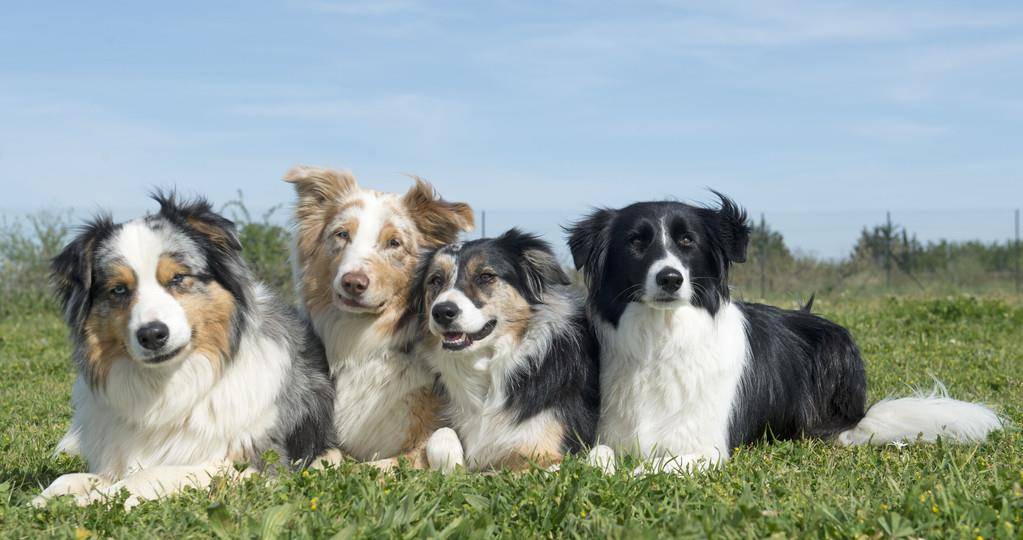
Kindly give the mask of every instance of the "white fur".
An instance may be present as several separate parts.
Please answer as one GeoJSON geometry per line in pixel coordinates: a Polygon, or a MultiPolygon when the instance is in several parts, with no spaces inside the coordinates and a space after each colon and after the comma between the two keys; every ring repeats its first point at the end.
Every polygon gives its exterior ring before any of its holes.
{"type": "Polygon", "coordinates": [[[640,303],[630,303],[621,316],[617,329],[598,319],[596,327],[601,343],[601,368],[602,412],[598,426],[598,440],[618,451],[633,453],[652,462],[657,469],[684,468],[722,462],[729,457],[728,425],[741,376],[748,358],[744,316],[737,307],[729,303],[724,304],[715,317],[699,307],[683,306],[670,310],[656,309],[640,303]]]}
{"type": "Polygon", "coordinates": [[[464,455],[464,462],[470,470],[488,469],[498,464],[514,452],[524,449],[528,451],[533,441],[542,440],[547,432],[560,429],[560,422],[552,413],[542,413],[519,423],[515,414],[507,409],[508,396],[505,392],[508,380],[517,370],[526,368],[530,356],[549,349],[552,336],[568,332],[568,316],[572,309],[571,301],[563,295],[547,294],[544,305],[537,306],[534,318],[520,344],[509,334],[497,335],[503,321],[498,320],[498,329],[484,342],[475,343],[468,350],[455,352],[438,349],[428,354],[427,358],[438,373],[448,392],[450,402],[446,410],[448,418],[457,433],[464,455]]]}
{"type": "Polygon", "coordinates": [[[957,442],[981,442],[993,431],[1001,429],[1003,423],[996,413],[981,404],[965,402],[950,398],[944,386],[938,383],[930,395],[919,395],[908,397],[882,400],[870,407],[865,416],[855,427],[839,434],[837,440],[843,445],[876,444],[911,442],[917,440],[932,442],[939,437],[957,442]]]}
{"type": "Polygon", "coordinates": [[[452,428],[445,427],[437,430],[429,438],[426,449],[428,462],[432,468],[446,474],[452,473],[459,467],[465,467],[464,453],[461,442],[456,432],[452,428]]]}
{"type": "Polygon", "coordinates": [[[414,358],[394,350],[392,343],[393,336],[380,334],[373,329],[374,316],[343,313],[333,310],[328,314],[312,318],[314,325],[325,346],[332,374],[335,378],[337,390],[334,420],[340,443],[349,454],[362,461],[393,457],[398,454],[406,443],[413,420],[411,415],[412,401],[423,391],[432,388],[433,376],[414,358]]]}
{"type": "Polygon", "coordinates": [[[430,308],[444,302],[452,302],[459,308],[460,312],[453,322],[451,329],[441,328],[431,316],[429,320],[430,330],[438,335],[447,331],[459,331],[472,334],[481,331],[489,321],[482,311],[475,306],[472,302],[462,291],[455,289],[448,289],[437,296],[430,308]]]}
{"type": "MultiPolygon", "coordinates": [[[[188,485],[204,486],[209,477],[200,472],[232,460],[257,461],[258,449],[266,448],[278,417],[276,401],[291,361],[287,347],[258,331],[261,321],[250,319],[235,356],[218,370],[210,359],[189,348],[175,360],[151,365],[127,356],[114,361],[104,384],[94,389],[82,375],[78,377],[71,392],[74,411],[71,427],[57,448],[75,451],[86,460],[93,475],[72,474],[58,478],[42,493],[40,501],[55,495],[73,494],[80,503],[94,500],[97,493],[105,496],[127,488],[136,499],[169,493],[188,485]],[[163,483],[164,487],[157,490],[151,486],[163,483]]],[[[126,224],[123,237],[115,244],[143,282],[150,278],[142,272],[155,273],[155,259],[169,247],[158,236],[140,232],[141,223],[126,224]]],[[[162,318],[175,311],[166,305],[167,299],[158,299],[152,312],[140,307],[142,313],[158,313],[162,318]]],[[[255,304],[270,302],[265,290],[259,285],[252,291],[255,304]]]]}
{"type": "Polygon", "coordinates": [[[659,308],[672,309],[683,303],[688,303],[693,295],[693,288],[689,270],[674,254],[668,253],[665,257],[652,263],[645,280],[643,300],[649,301],[666,294],[656,283],[656,276],[662,269],[671,268],[677,270],[683,275],[682,287],[673,295],[678,299],[673,302],[664,302],[650,303],[652,307],[659,308]]]}
{"type": "MultiPolygon", "coordinates": [[[[415,357],[396,351],[394,335],[384,335],[373,326],[378,317],[373,313],[345,306],[335,297],[334,305],[319,313],[312,313],[306,308],[317,334],[323,341],[337,391],[334,420],[339,442],[346,452],[360,461],[369,461],[396,456],[408,442],[408,435],[414,419],[411,415],[414,400],[424,391],[432,388],[433,376],[415,357]]],[[[355,217],[359,224],[345,251],[333,281],[334,292],[342,295],[341,278],[347,272],[364,271],[367,257],[376,251],[387,247],[378,245],[379,234],[388,219],[400,223],[402,216],[389,212],[387,207],[398,202],[398,195],[364,190],[359,194],[363,207],[352,207],[334,220],[336,224],[355,217]]],[[[376,295],[371,276],[370,287],[361,299],[368,305],[378,305],[389,299],[376,295]]],[[[296,268],[298,284],[302,281],[300,265],[296,268]]]]}
{"type": "Polygon", "coordinates": [[[157,280],[157,268],[161,255],[174,248],[175,239],[163,231],[153,229],[140,219],[125,225],[111,242],[113,248],[134,271],[136,278],[135,302],[132,309],[125,339],[134,358],[141,359],[176,350],[188,344],[191,338],[191,328],[183,308],[157,280]],[[152,322],[163,322],[169,329],[168,341],[161,351],[153,351],[145,348],[137,341],[136,332],[141,326],[152,322]]]}

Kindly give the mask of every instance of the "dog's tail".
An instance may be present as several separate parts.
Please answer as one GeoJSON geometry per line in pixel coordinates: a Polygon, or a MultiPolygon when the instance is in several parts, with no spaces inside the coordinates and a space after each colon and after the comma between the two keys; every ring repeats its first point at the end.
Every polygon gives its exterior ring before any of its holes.
{"type": "Polygon", "coordinates": [[[918,441],[933,442],[938,438],[963,443],[983,441],[990,433],[1003,428],[1003,421],[994,411],[982,404],[953,400],[942,383],[936,380],[936,386],[929,395],[919,394],[909,397],[885,399],[876,403],[868,409],[865,416],[854,427],[838,434],[837,439],[839,443],[846,445],[899,443],[918,441]]]}

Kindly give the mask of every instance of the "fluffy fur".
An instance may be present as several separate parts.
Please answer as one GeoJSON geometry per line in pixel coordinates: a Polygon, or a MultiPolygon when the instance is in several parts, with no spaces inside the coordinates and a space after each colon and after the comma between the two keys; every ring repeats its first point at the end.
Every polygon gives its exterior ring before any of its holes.
{"type": "Polygon", "coordinates": [[[300,166],[291,170],[284,179],[294,185],[298,198],[295,208],[294,262],[296,284],[303,304],[325,346],[330,369],[337,388],[334,423],[341,452],[332,452],[328,457],[333,461],[346,454],[362,461],[380,460],[379,465],[393,464],[392,458],[405,455],[416,465],[425,466],[425,439],[436,429],[438,400],[434,390],[435,376],[405,348],[404,317],[409,305],[409,287],[419,251],[455,241],[460,233],[473,227],[473,212],[467,204],[447,202],[438,197],[430,185],[418,179],[404,196],[361,188],[350,173],[323,168],[300,166]]]}
{"type": "Polygon", "coordinates": [[[979,441],[1001,426],[997,415],[982,405],[953,400],[944,395],[884,400],[866,409],[866,375],[858,348],[845,328],[810,313],[810,304],[797,311],[731,300],[728,285],[729,266],[745,261],[749,230],[745,212],[723,195],[719,208],[702,208],[674,202],[639,203],[619,210],[600,209],[569,229],[571,252],[589,287],[588,308],[601,348],[602,413],[597,438],[617,450],[635,453],[648,460],[653,469],[679,471],[724,462],[734,447],[751,443],[768,433],[777,438],[820,437],[850,444],[932,440],[939,436],[956,441],[979,441]]]}
{"type": "Polygon", "coordinates": [[[440,430],[429,440],[428,450],[432,466],[446,471],[460,465],[476,471],[500,468],[521,469],[534,462],[546,467],[560,462],[565,453],[577,451],[593,443],[599,406],[596,344],[583,309],[583,298],[573,289],[547,243],[513,229],[499,237],[451,245],[425,255],[415,281],[413,311],[422,326],[421,350],[432,368],[438,373],[445,393],[445,417],[451,427],[440,430]]]}
{"type": "Polygon", "coordinates": [[[172,195],[157,195],[159,212],[119,225],[104,216],[87,225],[53,262],[53,274],[71,336],[78,373],[72,396],[74,412],[71,426],[59,449],[82,454],[91,474],[62,476],[44,491],[37,503],[55,495],[72,494],[82,503],[128,488],[133,501],[171,493],[187,485],[204,485],[212,474],[231,471],[232,461],[260,465],[263,452],[274,449],[286,463],[304,464],[334,444],[330,426],[333,395],[322,347],[307,324],[255,280],[242,260],[234,224],[213,212],[206,200],[179,201],[172,195]]]}

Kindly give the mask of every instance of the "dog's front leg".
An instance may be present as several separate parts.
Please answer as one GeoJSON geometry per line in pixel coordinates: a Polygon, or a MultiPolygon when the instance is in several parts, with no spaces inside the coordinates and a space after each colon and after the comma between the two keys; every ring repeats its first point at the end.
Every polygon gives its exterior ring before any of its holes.
{"type": "Polygon", "coordinates": [[[111,495],[115,495],[123,489],[128,491],[129,495],[124,504],[125,510],[130,510],[142,502],[148,500],[154,500],[176,494],[189,487],[200,489],[208,487],[214,477],[224,474],[234,479],[240,476],[235,470],[231,461],[224,460],[196,466],[160,466],[143,469],[108,487],[105,491],[111,495]]]}
{"type": "Polygon", "coordinates": [[[87,505],[103,497],[110,484],[107,480],[98,475],[87,473],[72,473],[63,475],[54,480],[42,493],[31,501],[32,506],[39,508],[45,506],[49,499],[60,496],[71,495],[79,506],[87,505]]]}

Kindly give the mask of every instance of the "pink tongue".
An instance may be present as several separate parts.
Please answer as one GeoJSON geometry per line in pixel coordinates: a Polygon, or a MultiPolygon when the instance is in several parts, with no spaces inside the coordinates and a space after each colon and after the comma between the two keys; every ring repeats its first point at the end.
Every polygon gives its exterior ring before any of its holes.
{"type": "Polygon", "coordinates": [[[465,335],[464,333],[445,333],[444,336],[445,340],[450,341],[461,341],[465,335]]]}

